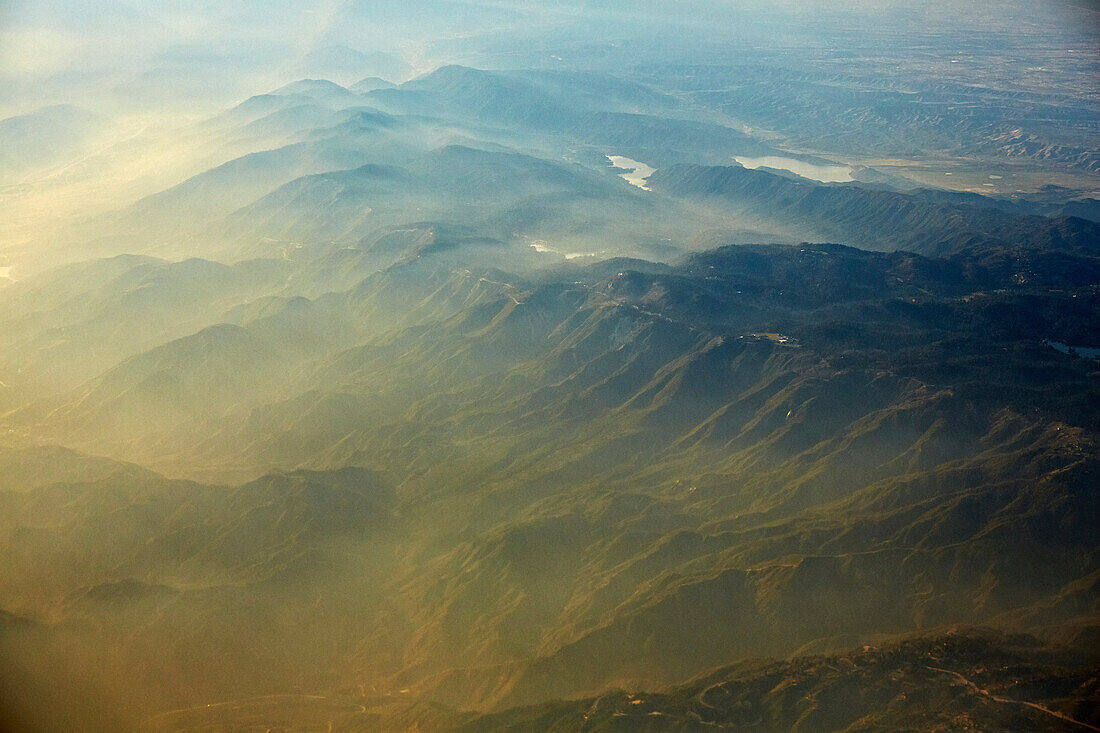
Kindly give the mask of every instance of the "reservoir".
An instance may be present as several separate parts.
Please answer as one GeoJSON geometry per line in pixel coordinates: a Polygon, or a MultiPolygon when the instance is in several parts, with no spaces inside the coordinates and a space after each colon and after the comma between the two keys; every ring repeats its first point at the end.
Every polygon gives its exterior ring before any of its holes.
{"type": "Polygon", "coordinates": [[[1057,351],[1067,354],[1074,352],[1080,356],[1086,358],[1100,358],[1100,348],[1090,347],[1076,346],[1048,340],[1046,343],[1057,351]]]}
{"type": "Polygon", "coordinates": [[[655,172],[655,169],[645,164],[623,156],[606,155],[607,158],[615,167],[627,170],[627,172],[620,175],[623,179],[636,186],[645,190],[650,190],[645,183],[646,179],[655,172]]]}
{"type": "Polygon", "coordinates": [[[790,158],[775,156],[755,157],[734,157],[736,161],[746,168],[755,169],[763,167],[788,171],[805,178],[825,182],[852,182],[851,170],[848,166],[838,165],[819,165],[790,158]]]}

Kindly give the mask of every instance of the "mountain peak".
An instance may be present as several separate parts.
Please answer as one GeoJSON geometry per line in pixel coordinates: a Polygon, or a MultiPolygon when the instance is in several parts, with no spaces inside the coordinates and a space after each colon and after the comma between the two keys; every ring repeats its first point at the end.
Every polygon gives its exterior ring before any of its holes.
{"type": "Polygon", "coordinates": [[[329,80],[321,79],[301,79],[278,88],[269,93],[275,95],[304,94],[338,94],[349,91],[347,88],[329,80]]]}

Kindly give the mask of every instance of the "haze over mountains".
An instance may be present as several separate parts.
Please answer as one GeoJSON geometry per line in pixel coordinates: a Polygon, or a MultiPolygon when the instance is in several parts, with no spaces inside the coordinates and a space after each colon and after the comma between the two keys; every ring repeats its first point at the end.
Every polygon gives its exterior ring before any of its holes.
{"type": "Polygon", "coordinates": [[[16,49],[43,51],[36,61],[7,52],[0,89],[0,545],[0,721],[11,730],[1077,730],[1100,726],[1097,507],[1100,381],[1100,203],[1096,11],[1084,3],[993,3],[976,13],[949,3],[844,3],[810,12],[803,3],[561,4],[465,2],[253,5],[16,3],[4,18],[16,49]]]}

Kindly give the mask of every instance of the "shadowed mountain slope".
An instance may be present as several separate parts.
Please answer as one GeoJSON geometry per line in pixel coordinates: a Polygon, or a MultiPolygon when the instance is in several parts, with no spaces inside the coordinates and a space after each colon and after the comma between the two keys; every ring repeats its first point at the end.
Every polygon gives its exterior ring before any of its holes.
{"type": "Polygon", "coordinates": [[[674,166],[651,175],[650,186],[676,195],[720,200],[764,218],[800,220],[813,228],[821,240],[839,241],[871,250],[907,250],[934,256],[949,255],[968,247],[996,247],[1015,246],[1095,255],[1100,244],[1100,224],[1073,217],[1050,219],[1043,216],[992,211],[980,206],[942,203],[927,192],[904,193],[842,185],[823,185],[738,167],[674,166]]]}

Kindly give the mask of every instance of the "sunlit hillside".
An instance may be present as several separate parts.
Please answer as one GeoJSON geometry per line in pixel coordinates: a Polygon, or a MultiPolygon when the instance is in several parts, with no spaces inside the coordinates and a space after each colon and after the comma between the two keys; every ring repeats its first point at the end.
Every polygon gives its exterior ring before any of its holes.
{"type": "Polygon", "coordinates": [[[16,0],[0,8],[0,726],[12,731],[305,731],[1100,730],[1100,459],[1100,13],[1089,2],[686,2],[508,2],[302,3],[16,0]]]}

